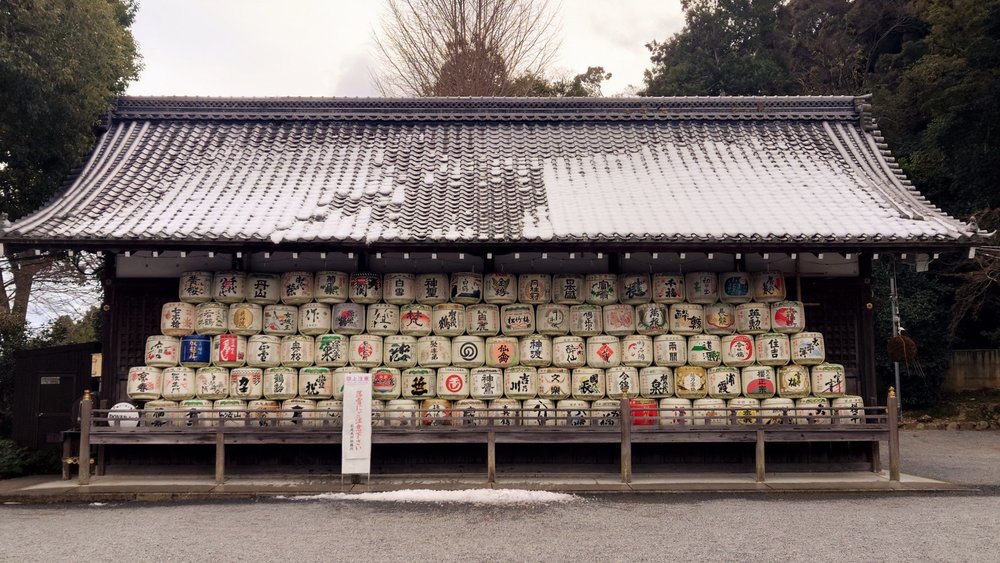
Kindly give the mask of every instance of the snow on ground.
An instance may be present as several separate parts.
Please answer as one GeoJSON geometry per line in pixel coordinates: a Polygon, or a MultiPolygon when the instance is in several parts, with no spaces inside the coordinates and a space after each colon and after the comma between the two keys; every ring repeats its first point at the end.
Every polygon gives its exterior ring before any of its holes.
{"type": "Polygon", "coordinates": [[[492,505],[541,504],[572,502],[579,499],[575,495],[542,491],[534,491],[511,489],[434,490],[424,489],[410,489],[387,492],[346,494],[342,493],[328,493],[313,495],[300,495],[289,497],[276,497],[292,500],[352,500],[374,502],[397,502],[458,503],[492,505]]]}

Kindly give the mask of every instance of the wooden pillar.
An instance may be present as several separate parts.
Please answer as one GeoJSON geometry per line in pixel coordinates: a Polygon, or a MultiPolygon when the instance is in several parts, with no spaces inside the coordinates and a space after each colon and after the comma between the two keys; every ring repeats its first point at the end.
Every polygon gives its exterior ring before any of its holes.
{"type": "Polygon", "coordinates": [[[890,386],[887,404],[887,414],[889,429],[889,438],[888,442],[889,452],[889,475],[891,481],[900,481],[900,451],[899,438],[898,407],[896,394],[894,388],[890,386]]]}
{"type": "Polygon", "coordinates": [[[623,483],[630,483],[632,479],[632,463],[631,440],[631,432],[632,420],[629,399],[623,397],[620,401],[621,441],[621,458],[620,462],[621,474],[621,479],[623,483]]]}
{"type": "Polygon", "coordinates": [[[70,459],[72,456],[72,442],[71,433],[65,430],[62,434],[63,438],[62,459],[62,480],[69,480],[71,477],[70,459]]]}
{"type": "Polygon", "coordinates": [[[225,453],[224,434],[221,428],[216,430],[216,438],[215,442],[216,446],[215,465],[215,481],[217,485],[223,485],[225,481],[225,453]]]}
{"type": "Polygon", "coordinates": [[[102,365],[99,389],[98,391],[102,406],[114,404],[117,392],[117,370],[118,360],[115,343],[117,325],[114,321],[114,316],[117,311],[115,305],[116,281],[116,255],[112,252],[105,252],[104,257],[102,281],[103,301],[101,308],[102,322],[101,327],[101,343],[102,365]]]}
{"type": "Polygon", "coordinates": [[[93,401],[90,390],[85,390],[81,405],[80,451],[79,460],[79,485],[88,485],[90,481],[90,432],[92,424],[92,419],[93,401]]]}
{"type": "Polygon", "coordinates": [[[875,405],[879,404],[875,367],[874,294],[874,283],[871,254],[865,253],[858,256],[859,263],[858,298],[860,308],[859,347],[858,353],[860,377],[860,386],[859,393],[864,399],[866,405],[875,405]]]}
{"type": "Polygon", "coordinates": [[[759,428],[756,432],[756,449],[755,453],[756,475],[756,482],[761,483],[765,481],[765,450],[764,431],[759,428]]]}
{"type": "Polygon", "coordinates": [[[489,429],[487,435],[487,444],[488,482],[492,484],[496,482],[496,460],[495,437],[495,430],[489,429]]]}

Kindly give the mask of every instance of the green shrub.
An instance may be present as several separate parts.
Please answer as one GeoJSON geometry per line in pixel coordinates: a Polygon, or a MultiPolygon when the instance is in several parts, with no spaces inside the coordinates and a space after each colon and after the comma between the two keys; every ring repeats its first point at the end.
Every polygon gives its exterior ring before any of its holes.
{"type": "Polygon", "coordinates": [[[30,464],[29,456],[26,450],[22,448],[10,440],[0,439],[0,478],[6,478],[20,476],[26,473],[30,464]]]}

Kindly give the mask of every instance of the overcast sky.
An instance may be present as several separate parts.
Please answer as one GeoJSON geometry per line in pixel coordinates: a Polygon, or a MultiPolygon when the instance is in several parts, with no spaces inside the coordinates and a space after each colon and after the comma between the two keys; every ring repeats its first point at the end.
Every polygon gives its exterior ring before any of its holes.
{"type": "MultiPolygon", "coordinates": [[[[135,95],[271,96],[377,96],[369,79],[374,59],[372,38],[384,2],[377,0],[142,0],[133,30],[143,56],[145,69],[127,93],[135,95]]],[[[604,95],[619,94],[631,85],[642,86],[642,71],[650,64],[646,43],[654,39],[664,39],[682,27],[683,19],[679,0],[562,0],[558,15],[561,20],[562,42],[554,68],[574,75],[590,66],[604,66],[614,77],[604,85],[604,95]]]]}

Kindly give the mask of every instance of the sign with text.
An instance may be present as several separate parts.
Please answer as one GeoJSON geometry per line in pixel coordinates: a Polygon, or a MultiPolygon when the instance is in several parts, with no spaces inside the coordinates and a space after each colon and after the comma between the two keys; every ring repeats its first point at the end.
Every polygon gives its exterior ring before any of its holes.
{"type": "Polygon", "coordinates": [[[372,384],[371,373],[345,373],[344,382],[343,429],[342,440],[342,474],[369,474],[371,462],[372,392],[372,384]]]}

